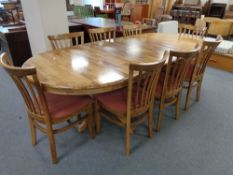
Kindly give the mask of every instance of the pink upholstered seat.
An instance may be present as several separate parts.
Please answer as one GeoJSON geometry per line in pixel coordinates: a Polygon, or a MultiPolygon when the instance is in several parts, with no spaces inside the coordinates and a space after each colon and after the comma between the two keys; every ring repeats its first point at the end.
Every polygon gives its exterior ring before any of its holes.
{"type": "MultiPolygon", "coordinates": [[[[195,65],[190,65],[185,78],[185,81],[190,81],[193,75],[193,70],[194,72],[195,65]]],[[[201,69],[199,68],[196,73],[196,76],[198,71],[199,73],[201,69]]]]}
{"type": "Polygon", "coordinates": [[[115,113],[122,113],[122,114],[126,113],[127,103],[127,88],[124,88],[114,91],[102,94],[96,96],[96,98],[102,105],[106,107],[111,111],[115,113]]]}
{"type": "Polygon", "coordinates": [[[45,94],[48,106],[49,111],[52,119],[52,121],[61,120],[64,118],[68,118],[66,117],[75,114],[83,108],[84,108],[91,103],[92,99],[88,96],[75,96],[61,95],[46,93],[45,94]]]}

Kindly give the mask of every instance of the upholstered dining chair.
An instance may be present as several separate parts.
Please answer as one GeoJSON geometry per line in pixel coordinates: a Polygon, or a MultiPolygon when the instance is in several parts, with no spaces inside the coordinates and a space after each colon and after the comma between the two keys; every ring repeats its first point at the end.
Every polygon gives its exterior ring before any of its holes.
{"type": "Polygon", "coordinates": [[[37,75],[36,69],[31,67],[29,68],[24,68],[14,67],[8,57],[4,52],[1,56],[0,65],[7,71],[18,88],[24,100],[27,109],[29,124],[31,131],[32,145],[36,145],[36,133],[37,129],[47,135],[49,140],[52,163],[58,163],[54,134],[62,132],[74,127],[81,122],[87,119],[88,130],[91,137],[94,138],[93,122],[92,109],[92,101],[90,97],[86,96],[77,96],[59,95],[47,93],[44,89],[44,85],[39,82],[37,75]],[[81,113],[82,112],[86,112],[86,116],[83,117],[78,120],[74,120],[73,117],[81,113]],[[61,126],[60,125],[61,123],[66,124],[61,126]]]}
{"type": "Polygon", "coordinates": [[[180,110],[181,94],[183,86],[184,79],[189,67],[191,63],[198,55],[200,49],[199,46],[194,49],[190,51],[185,52],[177,51],[170,51],[170,55],[167,51],[166,55],[168,58],[167,64],[164,71],[162,73],[160,77],[158,85],[156,89],[155,96],[155,101],[160,103],[159,104],[159,109],[157,122],[157,126],[156,130],[159,132],[160,131],[163,114],[164,109],[168,106],[174,104],[176,105],[176,119],[179,120],[180,110]]]}
{"type": "Polygon", "coordinates": [[[101,117],[105,117],[109,121],[113,123],[126,129],[125,134],[125,151],[126,155],[130,155],[130,139],[131,135],[136,127],[146,121],[147,119],[148,123],[148,136],[152,138],[153,132],[152,133],[153,123],[153,108],[154,94],[158,79],[162,68],[165,62],[165,59],[163,59],[156,63],[129,64],[129,74],[128,87],[111,92],[102,94],[96,96],[96,130],[98,134],[100,131],[100,125],[101,117]]]}
{"type": "Polygon", "coordinates": [[[56,35],[49,35],[48,38],[49,40],[53,50],[55,50],[65,48],[71,47],[75,45],[84,44],[84,33],[82,32],[76,32],[72,33],[67,33],[56,35]]]}
{"type": "Polygon", "coordinates": [[[132,25],[123,25],[123,36],[125,37],[129,37],[142,34],[142,29],[140,25],[134,24],[132,25]]]}
{"type": "Polygon", "coordinates": [[[199,57],[196,60],[193,64],[191,64],[188,70],[187,74],[185,78],[185,82],[183,87],[187,89],[187,92],[185,106],[185,110],[188,110],[190,105],[190,100],[192,93],[193,87],[197,86],[195,87],[197,88],[196,97],[196,101],[198,101],[200,100],[201,90],[202,83],[206,67],[208,62],[218,45],[222,42],[223,38],[221,36],[217,36],[216,41],[208,41],[204,40],[202,46],[199,57]]]}
{"type": "Polygon", "coordinates": [[[112,28],[97,28],[89,29],[88,31],[91,43],[102,41],[111,43],[115,41],[116,35],[116,29],[111,27],[112,28]]]}

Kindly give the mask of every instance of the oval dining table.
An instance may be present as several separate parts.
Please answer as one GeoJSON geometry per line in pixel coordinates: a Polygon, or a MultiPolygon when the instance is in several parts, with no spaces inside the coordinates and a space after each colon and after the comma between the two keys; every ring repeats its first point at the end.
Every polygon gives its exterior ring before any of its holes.
{"type": "Polygon", "coordinates": [[[51,93],[71,95],[91,95],[110,91],[118,89],[127,85],[129,68],[129,64],[134,63],[145,63],[158,61],[162,58],[165,51],[168,50],[188,51],[194,48],[197,42],[198,41],[188,37],[181,37],[177,35],[157,33],[149,33],[127,38],[116,38],[114,42],[109,43],[105,42],[100,42],[93,44],[88,44],[80,45],[69,48],[50,51],[36,55],[26,61],[23,65],[23,67],[34,67],[36,68],[39,80],[44,86],[46,91],[51,93]]]}

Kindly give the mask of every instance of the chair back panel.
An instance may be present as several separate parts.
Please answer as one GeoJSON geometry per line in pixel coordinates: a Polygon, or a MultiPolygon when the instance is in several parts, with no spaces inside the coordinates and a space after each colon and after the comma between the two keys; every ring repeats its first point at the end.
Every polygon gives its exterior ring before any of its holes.
{"type": "Polygon", "coordinates": [[[124,37],[128,37],[142,34],[142,30],[141,26],[137,25],[124,25],[123,28],[123,35],[124,37]]]}
{"type": "Polygon", "coordinates": [[[19,68],[15,67],[11,64],[10,64],[8,56],[4,53],[1,56],[1,61],[0,63],[2,66],[8,73],[15,83],[21,94],[23,98],[27,108],[28,112],[38,119],[42,121],[43,121],[44,117],[47,113],[48,115],[48,111],[44,94],[43,93],[42,88],[38,80],[35,68],[19,68]]]}
{"type": "Polygon", "coordinates": [[[109,42],[114,42],[116,37],[116,32],[115,28],[93,28],[95,29],[90,29],[88,30],[90,39],[92,43],[100,41],[109,42]]]}
{"type": "Polygon", "coordinates": [[[196,60],[198,56],[200,48],[198,46],[197,48],[193,50],[188,52],[170,51],[170,53],[166,69],[166,71],[163,88],[163,93],[161,94],[165,94],[167,96],[171,96],[175,95],[182,90],[183,84],[185,77],[185,76],[192,61],[196,60]]]}
{"type": "Polygon", "coordinates": [[[128,94],[127,109],[128,109],[133,112],[131,113],[134,114],[140,114],[146,111],[153,104],[154,98],[154,94],[155,90],[161,70],[166,60],[164,59],[159,62],[155,63],[144,64],[140,64],[136,65],[132,64],[129,67],[129,75],[128,90],[128,94]]]}
{"type": "Polygon", "coordinates": [[[84,44],[84,33],[82,32],[76,32],[72,33],[68,33],[57,35],[52,35],[48,36],[48,38],[50,42],[53,49],[54,50],[58,49],[67,48],[71,47],[75,45],[84,44]]]}
{"type": "Polygon", "coordinates": [[[196,64],[195,69],[195,74],[196,76],[200,76],[204,74],[207,64],[210,58],[219,44],[222,42],[223,38],[220,36],[218,36],[216,40],[217,41],[205,41],[204,39],[202,46],[199,57],[196,64]]]}
{"type": "Polygon", "coordinates": [[[199,28],[194,27],[196,26],[184,25],[180,25],[179,28],[179,35],[182,36],[191,36],[193,38],[203,38],[205,36],[207,29],[207,27],[199,28]]]}

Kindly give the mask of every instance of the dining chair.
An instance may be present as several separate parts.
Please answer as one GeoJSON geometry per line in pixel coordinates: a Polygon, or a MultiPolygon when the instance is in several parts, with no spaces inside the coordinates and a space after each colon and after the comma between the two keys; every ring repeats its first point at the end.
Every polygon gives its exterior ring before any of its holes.
{"type": "Polygon", "coordinates": [[[111,27],[112,28],[98,28],[88,29],[88,31],[91,43],[102,41],[111,43],[115,41],[116,35],[116,29],[111,27]]]}
{"type": "Polygon", "coordinates": [[[7,71],[18,88],[24,100],[27,110],[28,118],[31,131],[32,145],[36,145],[36,133],[37,129],[48,136],[52,161],[54,164],[58,162],[54,134],[60,133],[72,128],[76,127],[76,125],[86,121],[88,126],[89,135],[94,138],[93,122],[92,107],[92,99],[88,96],[75,96],[61,95],[51,94],[45,91],[44,85],[39,82],[36,69],[32,67],[26,68],[14,67],[8,57],[4,52],[1,56],[0,65],[7,71]],[[86,112],[85,116],[79,117],[79,119],[73,118],[82,112],[86,112]],[[61,126],[60,125],[61,123],[66,124],[61,126]]]}
{"type": "Polygon", "coordinates": [[[52,47],[53,50],[55,50],[59,49],[73,47],[71,46],[82,44],[80,45],[84,44],[84,32],[75,32],[73,33],[67,33],[55,35],[49,35],[48,38],[52,47]]]}
{"type": "Polygon", "coordinates": [[[205,35],[207,30],[207,27],[203,27],[199,28],[195,26],[191,25],[188,25],[182,24],[180,25],[179,26],[179,36],[181,37],[185,37],[200,38],[204,38],[205,35]]]}
{"type": "Polygon", "coordinates": [[[142,29],[140,25],[134,24],[132,25],[123,25],[123,37],[131,37],[133,36],[142,34],[142,29]]]}
{"type": "Polygon", "coordinates": [[[167,58],[167,62],[166,66],[161,74],[158,85],[156,89],[155,96],[155,102],[159,102],[159,109],[157,123],[157,127],[156,129],[158,133],[160,131],[163,114],[165,107],[175,104],[176,106],[176,120],[180,119],[179,118],[180,112],[181,92],[182,93],[183,84],[186,73],[188,70],[190,64],[198,55],[200,47],[196,47],[196,48],[190,51],[184,52],[178,51],[174,51],[166,52],[165,54],[167,58]]]}
{"type": "Polygon", "coordinates": [[[196,101],[199,101],[200,99],[201,92],[201,88],[205,71],[206,67],[208,62],[218,45],[222,42],[223,38],[220,36],[219,35],[216,39],[216,41],[208,41],[204,40],[202,46],[199,57],[198,57],[194,63],[190,65],[187,73],[183,87],[187,89],[187,93],[186,97],[185,108],[186,112],[189,108],[190,104],[190,100],[192,93],[193,87],[195,87],[197,88],[196,97],[196,101]]]}
{"type": "Polygon", "coordinates": [[[96,100],[95,104],[96,108],[96,130],[99,134],[101,126],[100,125],[101,117],[105,117],[109,121],[117,125],[125,128],[125,151],[126,155],[130,154],[130,140],[131,135],[137,126],[143,123],[147,120],[148,122],[148,136],[151,138],[153,134],[152,130],[153,128],[153,105],[155,89],[156,87],[160,72],[165,62],[165,58],[160,61],[155,63],[129,64],[129,72],[128,87],[117,90],[112,92],[96,95],[96,100]]]}

